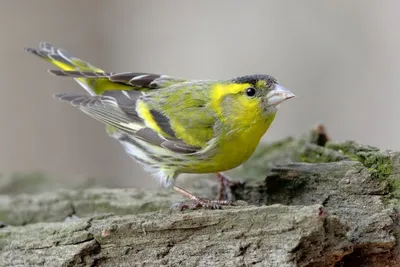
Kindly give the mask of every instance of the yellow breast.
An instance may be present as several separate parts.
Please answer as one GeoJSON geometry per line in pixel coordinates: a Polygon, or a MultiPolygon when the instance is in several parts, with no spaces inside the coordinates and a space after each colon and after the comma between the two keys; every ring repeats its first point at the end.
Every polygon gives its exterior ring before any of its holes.
{"type": "Polygon", "coordinates": [[[215,111],[217,117],[220,123],[218,132],[214,132],[215,145],[212,149],[212,156],[192,161],[185,171],[196,173],[209,173],[225,171],[237,167],[247,160],[253,153],[258,145],[262,137],[268,129],[275,116],[274,112],[267,114],[263,111],[262,98],[256,98],[248,97],[243,93],[251,84],[216,84],[211,91],[211,104],[210,108],[215,111]]]}
{"type": "Polygon", "coordinates": [[[194,172],[201,173],[209,173],[220,172],[232,169],[244,163],[253,153],[257,147],[262,137],[269,127],[274,119],[275,115],[273,114],[266,120],[253,124],[248,127],[243,127],[242,130],[230,135],[225,135],[220,138],[214,156],[196,166],[192,166],[194,172]]]}

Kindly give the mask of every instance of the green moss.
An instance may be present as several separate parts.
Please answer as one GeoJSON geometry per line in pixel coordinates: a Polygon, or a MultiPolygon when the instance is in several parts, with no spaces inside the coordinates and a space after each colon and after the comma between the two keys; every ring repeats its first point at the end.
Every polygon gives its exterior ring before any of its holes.
{"type": "Polygon", "coordinates": [[[353,141],[348,141],[339,143],[335,142],[328,142],[326,146],[327,148],[332,149],[344,154],[352,160],[357,161],[363,164],[370,172],[373,177],[378,178],[385,178],[392,174],[393,170],[391,158],[387,155],[380,152],[378,148],[370,146],[365,146],[353,141]]]}
{"type": "Polygon", "coordinates": [[[388,177],[388,176],[392,174],[393,170],[392,162],[389,156],[375,152],[376,153],[366,152],[359,152],[358,154],[359,160],[364,166],[368,168],[373,175],[373,177],[382,178],[388,177]]]}
{"type": "Polygon", "coordinates": [[[361,151],[368,152],[379,152],[379,148],[373,147],[374,146],[363,145],[357,142],[353,141],[335,142],[329,141],[326,145],[325,147],[335,150],[339,151],[340,149],[343,153],[348,154],[356,154],[361,151]]]}
{"type": "Polygon", "coordinates": [[[325,148],[314,144],[306,144],[305,143],[304,148],[300,149],[300,151],[299,158],[301,162],[312,163],[324,163],[335,162],[343,160],[348,159],[347,157],[342,154],[330,149],[325,148]]]}
{"type": "Polygon", "coordinates": [[[328,148],[344,154],[345,155],[350,159],[354,161],[359,161],[357,156],[356,155],[356,150],[354,147],[354,146],[353,142],[348,141],[348,142],[341,143],[329,142],[326,144],[326,148],[328,148]]]}
{"type": "Polygon", "coordinates": [[[373,178],[384,180],[388,183],[390,193],[382,198],[387,206],[400,206],[400,174],[396,173],[399,171],[394,170],[394,165],[397,160],[387,153],[381,152],[378,148],[370,146],[365,146],[353,141],[347,141],[341,143],[329,142],[327,145],[328,148],[338,151],[346,155],[351,159],[359,162],[367,168],[373,178]]]}
{"type": "Polygon", "coordinates": [[[329,141],[323,146],[318,146],[308,134],[296,139],[288,138],[282,140],[271,144],[262,144],[249,161],[242,165],[242,167],[233,173],[232,177],[241,177],[247,181],[264,179],[265,175],[269,173],[270,168],[276,165],[292,162],[319,163],[326,163],[344,161],[352,161],[361,163],[369,172],[372,178],[381,180],[375,182],[384,183],[388,186],[391,193],[387,199],[395,198],[400,199],[400,177],[394,178],[396,172],[400,172],[394,169],[400,162],[400,156],[398,156],[397,164],[393,154],[385,152],[381,152],[378,148],[361,144],[354,141],[337,142],[333,141],[329,141]]]}
{"type": "Polygon", "coordinates": [[[388,206],[400,206],[400,175],[395,173],[393,164],[394,160],[389,154],[380,152],[378,148],[370,146],[365,146],[353,141],[348,141],[340,143],[329,142],[327,145],[328,148],[333,149],[347,156],[353,161],[357,161],[367,168],[373,178],[384,180],[388,183],[390,194],[383,196],[384,203],[388,206]]]}
{"type": "Polygon", "coordinates": [[[400,203],[400,177],[398,176],[393,176],[388,179],[391,192],[392,197],[396,198],[400,203]]]}

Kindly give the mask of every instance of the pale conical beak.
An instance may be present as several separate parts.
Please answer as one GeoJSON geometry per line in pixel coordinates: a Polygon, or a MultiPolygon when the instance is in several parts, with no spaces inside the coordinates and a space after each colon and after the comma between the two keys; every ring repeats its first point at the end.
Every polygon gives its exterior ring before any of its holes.
{"type": "Polygon", "coordinates": [[[296,96],[290,91],[282,86],[278,84],[276,84],[274,89],[269,92],[266,97],[267,97],[268,101],[268,106],[276,106],[285,101],[294,97],[296,96]]]}

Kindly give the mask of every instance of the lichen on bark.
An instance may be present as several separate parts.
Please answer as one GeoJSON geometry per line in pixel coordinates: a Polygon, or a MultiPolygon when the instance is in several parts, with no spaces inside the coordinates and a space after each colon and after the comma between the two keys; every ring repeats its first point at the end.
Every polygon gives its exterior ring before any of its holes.
{"type": "MultiPolygon", "coordinates": [[[[13,266],[130,266],[134,265],[151,266],[253,266],[399,266],[400,258],[400,152],[384,151],[352,141],[338,142],[330,139],[323,128],[319,127],[297,138],[290,137],[274,143],[261,145],[251,159],[240,167],[229,172],[230,177],[244,181],[241,185],[232,186],[231,191],[239,205],[218,210],[188,210],[182,212],[170,209],[172,203],[183,200],[180,196],[168,190],[153,190],[88,188],[80,190],[61,190],[44,193],[11,195],[0,195],[0,221],[4,222],[0,232],[0,265],[13,266]]],[[[182,181],[186,186],[190,184],[194,193],[203,196],[214,196],[219,188],[214,177],[201,176],[182,181]]]]}

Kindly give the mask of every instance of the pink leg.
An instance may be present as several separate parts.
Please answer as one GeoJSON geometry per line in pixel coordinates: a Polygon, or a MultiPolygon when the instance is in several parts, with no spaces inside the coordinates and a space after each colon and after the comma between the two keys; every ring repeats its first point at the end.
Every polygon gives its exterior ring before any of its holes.
{"type": "MultiPolygon", "coordinates": [[[[194,204],[195,204],[193,208],[201,208],[199,207],[205,208],[209,208],[216,209],[223,205],[224,206],[229,206],[233,205],[233,202],[228,200],[212,200],[198,197],[187,191],[179,187],[174,185],[172,188],[177,192],[181,193],[182,194],[194,202],[194,204]]],[[[190,208],[190,206],[185,204],[180,204],[180,208],[181,210],[185,208],[190,208]]]]}
{"type": "Polygon", "coordinates": [[[216,173],[218,181],[219,179],[220,185],[218,192],[217,199],[217,200],[221,200],[226,199],[230,201],[234,200],[233,199],[233,195],[231,191],[231,187],[236,186],[241,184],[241,183],[237,181],[233,181],[227,176],[221,173],[216,173]]]}

